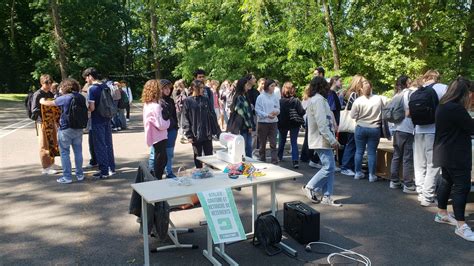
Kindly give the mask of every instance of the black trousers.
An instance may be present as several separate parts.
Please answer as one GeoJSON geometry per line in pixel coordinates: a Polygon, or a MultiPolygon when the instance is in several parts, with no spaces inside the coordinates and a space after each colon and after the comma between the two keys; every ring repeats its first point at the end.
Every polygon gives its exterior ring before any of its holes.
{"type": "Polygon", "coordinates": [[[212,140],[207,140],[205,141],[197,142],[193,142],[192,144],[194,155],[194,161],[196,168],[202,168],[202,162],[196,159],[197,157],[202,156],[203,151],[204,153],[204,155],[212,155],[213,153],[213,149],[212,140]]]}
{"type": "Polygon", "coordinates": [[[97,165],[97,162],[94,149],[93,140],[93,136],[91,128],[90,130],[89,128],[88,137],[89,150],[91,158],[89,162],[90,165],[97,165]]]}
{"type": "Polygon", "coordinates": [[[470,191],[471,185],[471,174],[469,169],[464,169],[462,170],[442,167],[442,177],[438,189],[437,197],[438,201],[438,208],[446,210],[449,197],[451,196],[453,203],[453,208],[456,221],[465,221],[465,209],[468,195],[470,191]]]}
{"type": "Polygon", "coordinates": [[[303,144],[301,152],[300,159],[303,162],[307,162],[311,161],[315,163],[317,163],[320,161],[318,156],[313,149],[309,149],[308,144],[308,128],[306,127],[305,131],[305,135],[303,144]]]}
{"type": "Polygon", "coordinates": [[[130,104],[128,104],[125,109],[126,109],[126,119],[129,119],[130,117],[130,104]]]}
{"type": "Polygon", "coordinates": [[[167,139],[161,141],[154,144],[153,143],[154,151],[154,173],[156,178],[160,180],[162,179],[162,177],[165,167],[167,163],[167,152],[166,154],[167,139]]]}

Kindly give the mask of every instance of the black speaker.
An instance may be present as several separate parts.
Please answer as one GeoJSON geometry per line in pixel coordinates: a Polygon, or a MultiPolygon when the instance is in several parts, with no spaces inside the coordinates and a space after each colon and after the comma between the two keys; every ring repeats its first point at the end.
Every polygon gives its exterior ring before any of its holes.
{"type": "Polygon", "coordinates": [[[320,237],[320,213],[300,201],[294,201],[290,202],[284,203],[284,228],[287,233],[293,238],[297,241],[302,244],[306,244],[310,242],[319,241],[320,237]]]}

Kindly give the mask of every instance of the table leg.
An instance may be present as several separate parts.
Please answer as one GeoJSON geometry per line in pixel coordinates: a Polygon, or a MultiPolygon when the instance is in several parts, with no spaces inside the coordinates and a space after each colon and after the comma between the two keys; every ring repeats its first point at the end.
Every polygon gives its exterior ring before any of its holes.
{"type": "Polygon", "coordinates": [[[277,183],[273,182],[271,184],[271,209],[272,215],[276,217],[276,208],[277,210],[276,201],[276,184],[277,183]]]}
{"type": "Polygon", "coordinates": [[[203,250],[203,254],[213,265],[217,266],[221,266],[222,264],[213,257],[213,242],[209,227],[207,227],[207,250],[203,250]]]}
{"type": "Polygon", "coordinates": [[[144,264],[145,266],[149,266],[150,265],[149,256],[149,247],[148,228],[148,224],[147,215],[148,217],[147,210],[147,203],[143,197],[142,198],[142,218],[141,216],[142,222],[142,227],[144,246],[144,264]]]}
{"type": "Polygon", "coordinates": [[[257,204],[258,199],[257,194],[257,185],[253,185],[252,188],[252,231],[251,233],[252,237],[255,231],[255,221],[257,217],[257,213],[258,209],[257,210],[258,202],[257,204]]]}
{"type": "Polygon", "coordinates": [[[215,252],[226,261],[230,265],[234,266],[238,266],[239,264],[230,257],[225,251],[225,245],[224,243],[220,243],[219,245],[220,246],[215,248],[215,252]]]}

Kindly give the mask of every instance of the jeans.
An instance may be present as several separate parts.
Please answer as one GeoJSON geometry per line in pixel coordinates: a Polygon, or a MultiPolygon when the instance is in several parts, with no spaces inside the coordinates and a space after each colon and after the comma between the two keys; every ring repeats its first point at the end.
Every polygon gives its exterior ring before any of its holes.
{"type": "Polygon", "coordinates": [[[335,165],[334,154],[332,149],[317,149],[315,150],[318,155],[321,161],[322,167],[312,178],[307,184],[306,187],[314,191],[320,191],[326,196],[330,196],[333,194],[333,190],[335,174],[335,165]]]}
{"type": "Polygon", "coordinates": [[[92,131],[94,151],[97,162],[99,166],[100,171],[102,175],[108,175],[108,170],[115,171],[115,165],[113,148],[112,135],[110,121],[102,123],[92,123],[92,131]]]}
{"type": "Polygon", "coordinates": [[[118,106],[119,100],[114,100],[114,104],[117,109],[117,112],[112,119],[112,124],[114,129],[115,128],[122,127],[122,124],[120,118],[118,106]]]}
{"type": "Polygon", "coordinates": [[[287,137],[289,130],[290,136],[292,161],[298,161],[299,154],[298,149],[297,141],[299,130],[299,126],[298,128],[284,129],[279,129],[280,137],[278,151],[278,157],[281,161],[282,159],[287,137]]]}
{"type": "Polygon", "coordinates": [[[356,152],[355,155],[355,169],[356,173],[361,172],[363,156],[367,145],[368,160],[368,164],[369,174],[375,175],[376,163],[376,152],[380,139],[380,128],[370,128],[366,127],[356,126],[355,133],[356,152]]]}
{"type": "Polygon", "coordinates": [[[252,133],[247,129],[243,130],[240,130],[240,135],[244,138],[245,148],[245,156],[248,157],[252,158],[252,133]]]}
{"type": "Polygon", "coordinates": [[[257,133],[260,146],[259,151],[260,160],[263,161],[267,160],[266,159],[266,147],[267,139],[270,144],[271,154],[271,162],[274,163],[278,163],[278,159],[277,154],[278,153],[276,145],[277,133],[277,124],[276,122],[274,123],[258,123],[258,126],[257,133]]]}
{"type": "Polygon", "coordinates": [[[414,177],[413,154],[413,145],[414,137],[412,134],[398,131],[395,131],[393,135],[393,143],[394,151],[391,164],[391,181],[396,182],[400,182],[399,173],[400,163],[402,163],[404,185],[409,187],[414,185],[414,177]]]}
{"type": "Polygon", "coordinates": [[[436,186],[439,176],[439,168],[433,166],[432,157],[433,159],[433,146],[434,142],[435,134],[425,133],[415,134],[414,140],[414,161],[415,181],[417,192],[423,196],[426,200],[430,201],[434,200],[435,196],[435,192],[436,186]]]}
{"type": "Polygon", "coordinates": [[[348,133],[347,138],[347,142],[344,147],[344,150],[342,160],[341,168],[342,170],[346,170],[348,169],[353,171],[354,169],[354,161],[356,150],[355,138],[353,133],[348,133]]]}
{"type": "Polygon", "coordinates": [[[74,154],[75,163],[76,171],[76,176],[83,176],[83,170],[82,166],[83,162],[82,149],[82,145],[83,129],[77,129],[67,128],[69,129],[59,130],[58,135],[58,142],[60,151],[62,167],[63,171],[63,177],[68,180],[71,180],[72,176],[72,170],[70,156],[70,146],[72,146],[74,154]]]}
{"type": "Polygon", "coordinates": [[[194,155],[194,160],[196,168],[202,168],[202,162],[198,160],[197,161],[197,157],[202,156],[203,151],[204,153],[204,155],[212,155],[213,153],[213,149],[212,140],[205,140],[207,141],[197,142],[193,142],[192,144],[194,155]]]}
{"type": "Polygon", "coordinates": [[[442,176],[439,188],[437,197],[438,201],[438,208],[446,210],[448,202],[449,197],[451,196],[453,203],[453,208],[456,221],[465,221],[465,209],[467,200],[471,187],[471,174],[469,169],[465,170],[446,168],[442,167],[442,176]]]}
{"type": "Polygon", "coordinates": [[[172,166],[173,168],[173,161],[175,144],[177,137],[177,129],[171,129],[169,130],[168,131],[168,138],[166,150],[167,156],[167,160],[166,167],[165,171],[167,176],[169,175],[173,175],[172,166]]]}

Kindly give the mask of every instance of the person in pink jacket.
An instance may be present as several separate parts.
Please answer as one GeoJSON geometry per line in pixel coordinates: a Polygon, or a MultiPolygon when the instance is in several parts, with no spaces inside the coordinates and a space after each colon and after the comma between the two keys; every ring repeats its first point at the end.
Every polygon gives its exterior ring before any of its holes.
{"type": "Polygon", "coordinates": [[[162,108],[159,103],[161,95],[161,85],[159,81],[155,79],[147,81],[144,86],[142,94],[143,110],[143,120],[146,142],[149,147],[153,145],[154,151],[154,160],[153,167],[155,176],[157,179],[161,179],[167,162],[166,145],[167,147],[167,132],[170,122],[164,119],[162,113],[162,108]]]}

